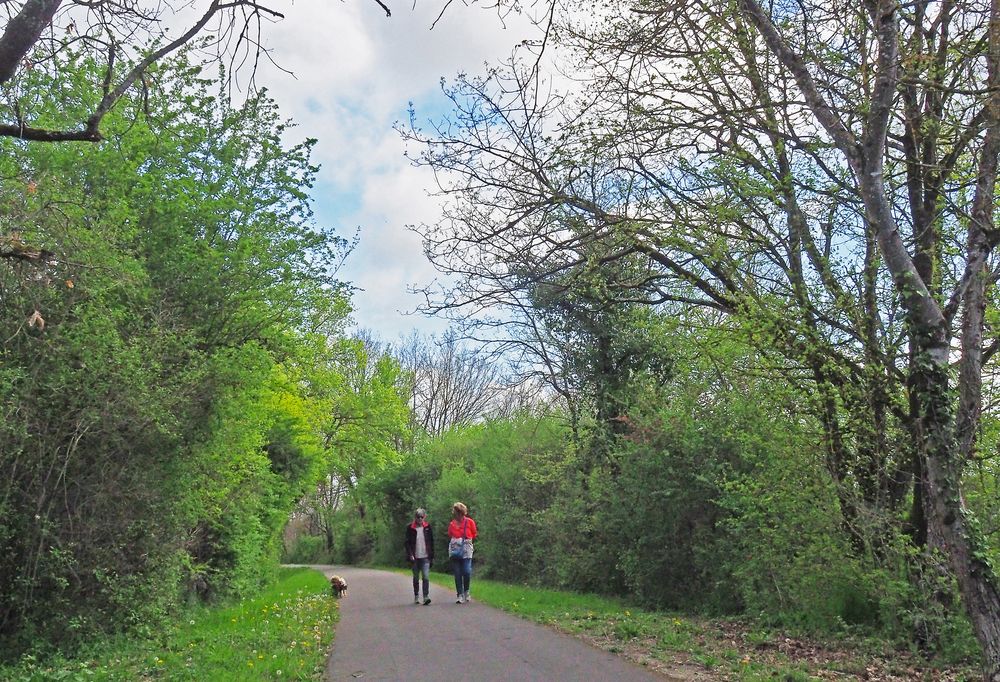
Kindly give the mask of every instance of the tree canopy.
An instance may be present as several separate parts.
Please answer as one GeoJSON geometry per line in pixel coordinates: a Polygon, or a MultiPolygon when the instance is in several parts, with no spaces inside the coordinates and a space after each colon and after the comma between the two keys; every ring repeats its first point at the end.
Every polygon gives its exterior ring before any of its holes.
{"type": "MultiPolygon", "coordinates": [[[[44,258],[0,258],[3,339],[0,345],[0,466],[7,474],[2,482],[0,634],[14,651],[56,634],[45,629],[73,621],[80,637],[96,629],[135,625],[163,614],[188,592],[204,597],[252,590],[276,565],[281,530],[291,509],[335,463],[323,434],[341,436],[333,405],[343,401],[353,368],[338,351],[350,310],[346,289],[335,272],[349,245],[313,222],[308,193],[316,168],[310,163],[311,140],[287,145],[287,126],[264,93],[235,104],[187,62],[176,60],[157,66],[157,78],[169,83],[174,97],[149,99],[149,115],[137,122],[113,111],[105,123],[111,145],[40,145],[7,138],[3,159],[3,239],[7,245],[37,244],[44,258]]],[[[50,84],[51,107],[61,106],[60,94],[89,79],[91,67],[83,63],[50,84]]]]}
{"type": "Polygon", "coordinates": [[[428,253],[441,269],[457,276],[455,287],[432,300],[433,309],[479,311],[488,301],[505,306],[518,320],[531,293],[547,286],[589,288],[590,273],[624,262],[602,292],[602,300],[720,313],[808,393],[823,434],[843,516],[859,552],[879,552],[889,536],[875,529],[859,530],[873,519],[892,528],[901,506],[910,505],[904,526],[916,545],[945,550],[986,654],[988,678],[1000,677],[1000,594],[987,543],[962,498],[962,475],[979,456],[983,381],[993,376],[989,313],[995,293],[995,180],[1000,124],[997,94],[1000,12],[996,3],[872,2],[857,7],[814,3],[767,6],[748,0],[734,4],[613,2],[596,19],[584,18],[568,5],[557,7],[550,37],[567,50],[578,92],[561,95],[538,76],[536,60],[513,60],[484,78],[462,78],[446,89],[454,114],[426,135],[414,128],[404,134],[425,146],[418,162],[434,167],[451,202],[441,222],[424,229],[428,253]]]}

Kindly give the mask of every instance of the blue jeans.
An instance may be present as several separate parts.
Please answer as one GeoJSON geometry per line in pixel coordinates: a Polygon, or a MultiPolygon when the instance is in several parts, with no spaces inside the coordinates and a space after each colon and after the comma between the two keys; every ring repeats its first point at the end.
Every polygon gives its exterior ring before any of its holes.
{"type": "Polygon", "coordinates": [[[472,558],[453,558],[451,559],[456,588],[456,594],[461,595],[469,592],[470,583],[472,574],[472,558]]]}
{"type": "Polygon", "coordinates": [[[412,562],[413,584],[413,589],[415,597],[418,593],[418,589],[420,586],[420,573],[422,573],[422,580],[423,596],[428,598],[429,590],[429,580],[430,558],[417,558],[412,562]]]}

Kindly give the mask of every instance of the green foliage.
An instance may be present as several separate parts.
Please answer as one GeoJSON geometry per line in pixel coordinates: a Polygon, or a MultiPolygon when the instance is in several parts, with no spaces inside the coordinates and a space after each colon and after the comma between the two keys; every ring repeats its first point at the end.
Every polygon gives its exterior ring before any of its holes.
{"type": "Polygon", "coordinates": [[[803,627],[810,630],[835,631],[842,623],[876,625],[877,613],[872,584],[853,555],[841,530],[836,491],[822,469],[823,463],[809,445],[811,435],[808,430],[792,431],[775,422],[751,395],[730,396],[729,410],[739,420],[732,431],[742,464],[722,478],[717,504],[727,512],[723,524],[729,538],[729,559],[733,588],[746,611],[770,622],[803,627]]]}
{"type": "Polygon", "coordinates": [[[876,574],[879,588],[879,616],[886,635],[923,651],[941,656],[944,660],[954,662],[976,660],[979,656],[979,649],[969,622],[959,605],[957,588],[943,556],[938,552],[921,552],[906,543],[906,538],[898,538],[897,565],[876,574]]]}
{"type": "Polygon", "coordinates": [[[376,551],[371,559],[386,563],[398,563],[403,559],[402,542],[404,525],[410,521],[415,507],[424,507],[434,528],[438,566],[446,567],[447,546],[446,527],[451,518],[451,507],[456,500],[466,503],[484,541],[477,544],[476,556],[478,564],[492,574],[513,577],[542,571],[552,556],[551,548],[540,546],[533,534],[524,532],[523,523],[544,524],[543,515],[567,470],[561,456],[568,431],[558,420],[545,416],[524,414],[511,420],[487,422],[446,432],[441,438],[419,441],[414,452],[366,483],[360,492],[376,506],[381,531],[373,547],[376,551]]]}
{"type": "MultiPolygon", "coordinates": [[[[263,92],[240,105],[212,93],[214,85],[180,60],[159,67],[156,76],[165,93],[151,91],[143,116],[124,106],[104,122],[109,142],[101,145],[46,145],[0,140],[0,241],[5,245],[46,251],[41,260],[0,258],[0,468],[9,473],[0,484],[0,650],[7,657],[27,648],[43,651],[53,642],[68,651],[96,632],[153,628],[189,597],[212,598],[252,592],[275,574],[282,528],[293,506],[330,467],[332,454],[323,440],[334,402],[348,383],[332,356],[349,309],[344,288],[332,277],[345,243],[313,225],[307,193],[316,170],[309,160],[311,141],[287,147],[288,126],[263,92]]],[[[37,106],[63,106],[56,94],[68,92],[90,66],[69,61],[43,91],[54,95],[37,106]]]]}
{"type": "Polygon", "coordinates": [[[295,539],[293,547],[282,558],[283,563],[296,564],[328,564],[333,563],[333,559],[328,553],[325,546],[324,538],[320,536],[302,535],[295,539]]]}
{"type": "Polygon", "coordinates": [[[650,423],[639,416],[632,441],[623,448],[617,462],[620,473],[606,484],[601,494],[607,501],[605,519],[627,537],[616,560],[632,592],[648,604],[671,608],[707,608],[717,612],[739,611],[743,605],[731,589],[731,543],[720,527],[726,517],[719,506],[719,486],[728,471],[742,467],[742,453],[725,431],[725,420],[700,409],[693,401],[675,400],[652,416],[650,423]]]}
{"type": "Polygon", "coordinates": [[[359,340],[349,340],[339,344],[334,361],[341,381],[332,398],[329,419],[324,426],[329,446],[337,455],[332,462],[336,474],[341,480],[356,481],[368,474],[375,474],[399,458],[396,446],[405,436],[409,423],[409,412],[403,392],[404,379],[399,363],[387,355],[373,352],[359,340]]]}
{"type": "Polygon", "coordinates": [[[305,496],[299,511],[324,538],[323,556],[339,562],[352,563],[371,559],[375,537],[386,538],[385,528],[373,529],[382,521],[378,508],[370,509],[371,503],[365,489],[373,479],[401,461],[397,446],[407,440],[410,421],[405,391],[407,381],[398,363],[392,358],[358,339],[344,339],[328,346],[321,366],[326,368],[325,381],[317,381],[317,390],[323,397],[324,414],[317,416],[317,430],[322,435],[325,457],[324,480],[305,496]]]}
{"type": "Polygon", "coordinates": [[[0,677],[11,682],[33,682],[45,680],[100,680],[130,682],[134,680],[237,680],[282,679],[303,680],[318,679],[323,672],[333,628],[339,616],[338,603],[329,596],[329,584],[323,575],[315,571],[299,569],[283,569],[279,580],[260,593],[236,604],[192,609],[172,623],[157,637],[146,640],[110,639],[91,644],[74,659],[57,658],[43,662],[32,656],[25,656],[18,664],[0,668],[0,677]]]}
{"type": "MultiPolygon", "coordinates": [[[[654,608],[750,616],[761,626],[824,634],[873,633],[939,653],[947,659],[968,660],[976,655],[967,620],[957,609],[952,583],[918,587],[909,572],[921,559],[907,553],[904,537],[880,542],[881,556],[857,554],[842,520],[840,491],[830,478],[817,424],[797,389],[756,370],[767,362],[735,337],[714,329],[675,338],[671,380],[663,383],[640,374],[621,387],[629,408],[618,434],[592,419],[575,423],[559,410],[454,429],[437,438],[418,440],[413,452],[357,486],[357,498],[370,511],[363,524],[349,508],[343,509],[343,542],[370,548],[363,560],[397,565],[402,562],[402,530],[416,506],[427,507],[442,557],[451,504],[458,499],[468,504],[481,532],[476,548],[477,576],[527,584],[622,596],[654,608]],[[919,603],[929,591],[941,595],[939,603],[919,603]],[[595,439],[605,456],[594,458],[590,449],[595,439]]],[[[616,623],[610,631],[618,640],[647,637],[642,623],[616,623]]]]}
{"type": "MultiPolygon", "coordinates": [[[[751,628],[749,624],[728,620],[710,620],[681,613],[647,609],[625,600],[598,595],[539,588],[523,584],[511,584],[476,578],[476,600],[529,620],[556,627],[559,631],[576,634],[592,644],[645,665],[655,661],[662,665],[661,671],[672,676],[679,660],[687,663],[676,670],[676,677],[691,676],[691,663],[705,667],[714,678],[741,680],[807,680],[843,677],[888,677],[903,675],[910,679],[933,679],[950,676],[956,679],[976,679],[975,666],[965,665],[942,670],[921,656],[915,656],[870,642],[815,642],[778,633],[751,628]]],[[[444,589],[452,588],[449,576],[431,576],[444,589]]]]}
{"type": "MultiPolygon", "coordinates": [[[[361,518],[356,507],[352,505],[335,514],[332,520],[332,534],[336,539],[332,554],[333,563],[345,563],[349,564],[366,563],[372,561],[377,534],[385,538],[384,546],[388,548],[392,543],[389,538],[396,540],[395,535],[401,537],[401,532],[396,534],[390,533],[388,527],[370,518],[361,518]]],[[[398,550],[397,554],[402,554],[402,550],[398,550]]]]}

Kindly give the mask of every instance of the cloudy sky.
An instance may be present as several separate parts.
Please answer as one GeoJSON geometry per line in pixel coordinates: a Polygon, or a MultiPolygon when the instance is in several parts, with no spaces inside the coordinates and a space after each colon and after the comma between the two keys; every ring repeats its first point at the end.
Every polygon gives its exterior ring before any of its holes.
{"type": "Polygon", "coordinates": [[[441,115],[447,105],[440,91],[440,78],[452,79],[457,72],[481,73],[485,63],[509,56],[514,45],[535,34],[528,21],[514,16],[501,20],[494,10],[454,1],[432,31],[430,27],[446,0],[385,0],[394,12],[389,19],[373,0],[298,0],[286,10],[286,20],[267,27],[265,43],[279,65],[295,77],[268,67],[258,74],[258,84],[266,86],[287,115],[297,121],[299,137],[318,137],[315,160],[323,166],[314,193],[318,224],[349,238],[360,228],[360,242],[340,275],[361,289],[354,297],[357,326],[371,329],[388,341],[415,328],[426,333],[443,331],[444,323],[405,313],[413,310],[421,298],[406,292],[409,286],[429,283],[436,273],[423,256],[419,236],[407,230],[405,226],[435,220],[437,200],[428,195],[432,179],[426,170],[412,168],[403,156],[404,146],[392,124],[405,119],[408,102],[415,104],[418,121],[441,115]]]}

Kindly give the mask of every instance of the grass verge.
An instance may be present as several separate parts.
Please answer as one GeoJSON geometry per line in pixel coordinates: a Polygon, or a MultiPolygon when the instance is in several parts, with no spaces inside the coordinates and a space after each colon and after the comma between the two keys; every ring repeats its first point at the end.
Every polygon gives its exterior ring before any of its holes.
{"type": "Polygon", "coordinates": [[[201,681],[320,680],[339,614],[337,602],[329,596],[329,585],[323,575],[313,569],[281,569],[279,581],[256,597],[229,606],[197,609],[156,638],[148,641],[110,640],[94,645],[87,653],[72,660],[54,660],[39,662],[27,656],[16,668],[0,668],[0,679],[21,682],[57,680],[101,680],[129,682],[156,680],[201,681]]]}
{"type": "MultiPolygon", "coordinates": [[[[795,682],[860,679],[888,682],[919,680],[954,682],[980,679],[975,665],[943,666],[906,651],[895,650],[882,641],[841,639],[822,641],[771,631],[747,621],[699,618],[684,614],[649,611],[609,597],[514,585],[473,578],[472,599],[579,637],[598,647],[623,656],[682,681],[720,680],[745,682],[770,681],[795,682]]],[[[455,586],[450,575],[432,572],[432,581],[452,594],[455,586]]]]}

